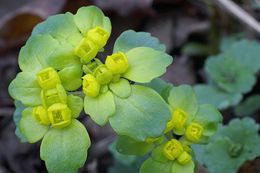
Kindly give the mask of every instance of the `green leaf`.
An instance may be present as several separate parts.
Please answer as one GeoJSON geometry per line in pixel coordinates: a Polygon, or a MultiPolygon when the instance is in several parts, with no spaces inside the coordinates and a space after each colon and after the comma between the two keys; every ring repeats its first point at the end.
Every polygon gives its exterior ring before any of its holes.
{"type": "Polygon", "coordinates": [[[26,108],[20,101],[14,101],[15,107],[16,107],[15,111],[13,115],[13,120],[15,124],[16,128],[15,131],[16,136],[19,138],[22,143],[27,142],[26,138],[24,137],[20,131],[19,126],[18,128],[20,120],[21,119],[23,110],[26,108]]]}
{"type": "Polygon", "coordinates": [[[129,137],[125,136],[119,136],[117,140],[116,141],[116,147],[118,151],[119,152],[126,155],[131,155],[142,156],[146,154],[153,149],[154,145],[151,143],[149,143],[137,141],[129,137]]]}
{"type": "Polygon", "coordinates": [[[114,46],[114,51],[112,52],[116,52],[120,51],[123,52],[127,52],[132,49],[138,47],[149,47],[159,51],[165,52],[166,49],[164,45],[160,43],[158,39],[155,37],[151,36],[151,34],[146,32],[136,32],[132,30],[126,30],[128,31],[124,31],[117,39],[114,46]]]}
{"type": "Polygon", "coordinates": [[[178,162],[174,162],[172,166],[172,173],[194,173],[195,171],[195,166],[193,161],[190,161],[188,164],[184,165],[179,164],[178,162]]]}
{"type": "Polygon", "coordinates": [[[82,98],[78,97],[80,96],[69,95],[67,98],[67,102],[68,106],[71,110],[71,113],[73,118],[78,118],[83,108],[83,102],[82,98]]]}
{"type": "Polygon", "coordinates": [[[227,151],[228,151],[229,147],[229,140],[224,138],[223,139],[219,139],[208,145],[206,149],[206,153],[204,156],[205,163],[207,167],[208,170],[212,173],[218,173],[222,172],[229,173],[236,173],[242,164],[247,160],[245,156],[241,155],[241,157],[234,158],[229,155],[227,151]]]}
{"type": "Polygon", "coordinates": [[[260,108],[260,95],[254,95],[247,98],[247,99],[238,105],[235,109],[235,114],[238,116],[248,116],[252,115],[257,112],[260,108]]]}
{"type": "Polygon", "coordinates": [[[197,96],[198,100],[200,104],[211,104],[215,106],[219,109],[225,109],[229,107],[234,106],[238,104],[242,98],[242,95],[238,93],[229,93],[219,89],[213,86],[209,85],[195,85],[194,89],[197,96]]]}
{"type": "Polygon", "coordinates": [[[143,141],[149,137],[158,137],[162,134],[166,124],[170,118],[170,112],[168,106],[165,102],[160,96],[160,95],[151,89],[143,86],[132,85],[132,93],[127,99],[123,99],[115,96],[116,108],[116,112],[109,120],[114,130],[120,135],[124,135],[132,138],[139,141],[143,141]]]}
{"type": "Polygon", "coordinates": [[[206,71],[210,77],[219,87],[228,92],[235,93],[246,93],[251,90],[256,81],[253,71],[250,68],[246,67],[241,63],[237,60],[230,57],[222,56],[224,55],[219,55],[219,56],[208,58],[205,67],[206,71]]]}
{"type": "Polygon", "coordinates": [[[117,140],[113,141],[109,146],[109,150],[113,156],[116,161],[120,162],[125,165],[130,165],[135,162],[135,161],[137,157],[137,156],[130,155],[126,155],[119,152],[118,151],[116,144],[117,146],[117,140]]]}
{"type": "Polygon", "coordinates": [[[157,79],[153,79],[151,82],[142,84],[141,85],[152,88],[154,90],[162,96],[164,100],[168,100],[169,95],[170,91],[173,86],[171,83],[168,83],[163,80],[159,78],[155,78],[157,79]]]}
{"type": "Polygon", "coordinates": [[[210,50],[208,45],[196,42],[190,42],[185,45],[184,46],[181,51],[183,55],[184,54],[190,56],[204,56],[209,54],[210,50]]]}
{"type": "Polygon", "coordinates": [[[40,140],[45,135],[49,128],[49,126],[45,126],[40,124],[39,123],[33,116],[33,108],[27,108],[22,112],[22,116],[19,123],[19,127],[20,131],[22,134],[26,139],[29,143],[34,143],[40,140]]]}
{"type": "Polygon", "coordinates": [[[109,88],[113,93],[114,94],[119,97],[122,98],[126,98],[130,96],[131,92],[131,87],[129,81],[125,80],[127,79],[122,79],[122,77],[118,82],[109,84],[109,88]]]}
{"type": "Polygon", "coordinates": [[[80,31],[85,37],[87,33],[90,29],[99,26],[105,29],[108,33],[110,36],[111,30],[111,23],[109,18],[105,16],[101,10],[95,6],[87,6],[89,7],[84,7],[80,8],[74,16],[74,19],[75,23],[80,31]]]}
{"type": "Polygon", "coordinates": [[[84,103],[84,109],[86,113],[90,115],[91,119],[99,125],[102,126],[104,126],[107,122],[110,116],[111,117],[114,113],[116,108],[115,107],[114,97],[112,93],[109,91],[108,91],[104,93],[100,93],[98,96],[93,98],[94,97],[85,96],[84,103]]]}
{"type": "Polygon", "coordinates": [[[202,104],[201,106],[200,104],[198,111],[195,116],[195,120],[194,118],[193,122],[196,122],[202,125],[204,129],[203,135],[207,136],[211,136],[212,135],[216,132],[219,125],[222,121],[223,119],[219,111],[213,106],[209,104],[202,104]]]}
{"type": "Polygon", "coordinates": [[[22,71],[36,73],[45,68],[48,67],[47,58],[55,51],[58,46],[58,41],[57,41],[50,36],[49,35],[45,35],[41,36],[42,35],[38,35],[36,36],[30,37],[25,46],[23,46],[19,54],[19,60],[18,58],[19,67],[20,67],[22,71]]]}
{"type": "Polygon", "coordinates": [[[177,109],[180,109],[186,112],[188,116],[188,118],[187,122],[190,122],[194,117],[198,109],[198,105],[196,96],[194,91],[192,87],[187,85],[181,85],[177,87],[172,87],[170,94],[168,98],[168,102],[170,105],[173,111],[177,109]]]}
{"type": "Polygon", "coordinates": [[[63,42],[67,42],[74,46],[77,46],[81,40],[82,38],[82,36],[75,23],[73,17],[74,17],[71,13],[67,12],[66,14],[60,14],[49,17],[48,19],[43,22],[39,24],[33,29],[32,34],[33,35],[44,35],[48,34],[52,36],[54,38],[58,40],[62,43],[63,42]]]}
{"type": "Polygon", "coordinates": [[[172,172],[172,168],[173,162],[171,161],[169,161],[165,163],[160,162],[156,161],[151,158],[148,158],[143,164],[141,167],[140,172],[141,173],[170,173],[172,172]]]}
{"type": "Polygon", "coordinates": [[[41,90],[37,82],[36,76],[34,74],[27,72],[19,72],[16,77],[10,84],[8,89],[9,93],[13,99],[17,100],[22,102],[23,105],[28,106],[36,106],[41,104],[41,100],[40,96],[41,90]]]}
{"type": "Polygon", "coordinates": [[[245,39],[243,40],[242,40],[233,44],[232,45],[224,54],[227,57],[231,57],[236,60],[238,61],[245,66],[250,69],[254,72],[257,72],[260,68],[260,60],[259,56],[260,52],[260,43],[256,41],[252,41],[245,39]]]}
{"type": "MultiPolygon", "coordinates": [[[[67,67],[76,66],[80,64],[80,59],[75,55],[74,51],[75,47],[68,42],[62,41],[60,41],[59,44],[52,53],[48,56],[46,60],[49,66],[50,66],[58,70],[62,70],[62,69],[67,67]]],[[[43,36],[45,36],[44,34],[43,36]]]]}
{"type": "Polygon", "coordinates": [[[165,148],[165,143],[157,147],[152,151],[152,155],[151,156],[153,160],[164,163],[167,163],[169,160],[164,156],[163,152],[164,146],[165,148]]]}
{"type": "Polygon", "coordinates": [[[76,64],[73,66],[65,67],[65,68],[58,72],[59,76],[61,80],[62,84],[66,90],[71,91],[78,89],[81,85],[82,83],[82,79],[81,79],[83,72],[81,68],[81,64],[76,64]]]}
{"type": "Polygon", "coordinates": [[[52,128],[44,137],[41,146],[40,155],[42,160],[44,160],[47,168],[50,173],[58,173],[77,172],[78,169],[83,166],[86,160],[88,148],[90,147],[90,139],[85,127],[77,120],[73,120],[71,124],[67,127],[62,129],[58,129],[52,128]]]}
{"type": "Polygon", "coordinates": [[[122,76],[126,78],[135,82],[146,83],[151,81],[151,80],[160,76],[166,72],[166,68],[172,63],[172,57],[165,53],[158,51],[154,50],[154,49],[146,47],[140,47],[132,49],[126,53],[129,63],[129,67],[128,69],[122,76]]]}
{"type": "Polygon", "coordinates": [[[258,133],[259,129],[259,124],[255,123],[253,119],[249,118],[245,118],[241,120],[239,119],[234,119],[226,126],[221,126],[218,130],[216,134],[211,138],[211,142],[207,145],[196,146],[193,150],[194,150],[196,157],[198,157],[200,162],[203,162],[211,173],[217,173],[221,172],[230,173],[236,173],[240,167],[245,161],[254,159],[258,156],[260,156],[260,147],[259,149],[260,141],[260,137],[258,133]],[[234,146],[239,147],[234,149],[234,146]]]}
{"type": "Polygon", "coordinates": [[[224,36],[221,40],[220,47],[221,52],[228,51],[232,45],[239,41],[240,39],[245,38],[246,38],[246,33],[236,33],[228,36],[224,36]]]}

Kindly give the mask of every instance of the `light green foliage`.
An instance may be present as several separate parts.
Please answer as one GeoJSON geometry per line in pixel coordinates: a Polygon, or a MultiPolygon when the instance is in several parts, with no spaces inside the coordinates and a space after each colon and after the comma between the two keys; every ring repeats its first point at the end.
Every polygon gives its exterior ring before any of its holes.
{"type": "Polygon", "coordinates": [[[136,32],[132,30],[128,30],[124,32],[117,38],[117,39],[114,46],[114,52],[122,51],[123,52],[127,52],[132,49],[138,47],[149,47],[154,49],[160,51],[164,52],[166,49],[164,45],[160,43],[158,39],[155,37],[151,36],[151,34],[150,33],[142,32],[136,32]]]}
{"type": "Polygon", "coordinates": [[[168,100],[168,102],[171,107],[173,111],[177,109],[180,109],[184,111],[188,114],[188,120],[189,122],[193,119],[195,115],[198,110],[198,104],[196,96],[194,92],[193,88],[187,85],[180,85],[182,86],[174,87],[172,88],[169,95],[168,100]]]}
{"type": "Polygon", "coordinates": [[[239,168],[245,161],[253,159],[260,155],[260,147],[259,149],[260,142],[260,138],[258,133],[259,129],[259,125],[255,123],[251,118],[245,118],[241,120],[239,119],[235,119],[230,122],[228,126],[222,126],[212,138],[210,144],[203,146],[196,146],[193,148],[195,152],[196,156],[198,156],[198,160],[201,164],[205,164],[211,173],[217,173],[222,172],[231,173],[235,173],[239,168]]]}
{"type": "Polygon", "coordinates": [[[245,66],[237,60],[227,56],[220,55],[216,57],[211,57],[207,60],[206,64],[205,69],[209,76],[212,81],[217,84],[219,88],[221,88],[226,91],[232,93],[246,93],[251,90],[256,81],[253,71],[245,66]]]}
{"type": "Polygon", "coordinates": [[[27,108],[22,112],[22,116],[19,123],[19,128],[21,132],[24,136],[26,140],[30,143],[34,143],[40,140],[45,134],[48,131],[49,127],[44,125],[39,124],[33,116],[33,109],[31,108],[27,108]]]}
{"type": "Polygon", "coordinates": [[[22,116],[22,113],[23,111],[26,107],[19,101],[15,101],[14,104],[15,104],[15,108],[16,108],[14,113],[13,116],[13,120],[15,124],[16,127],[15,132],[16,136],[20,139],[21,142],[27,142],[27,141],[21,132],[18,126],[19,123],[22,116]]]}
{"type": "Polygon", "coordinates": [[[41,104],[41,100],[40,95],[41,90],[36,80],[36,76],[29,72],[19,72],[16,77],[10,84],[8,89],[9,93],[14,99],[19,101],[22,102],[23,105],[28,106],[34,106],[39,105],[41,104]]]}
{"type": "Polygon", "coordinates": [[[69,95],[68,98],[68,106],[71,110],[71,113],[73,118],[77,118],[80,114],[83,108],[83,102],[82,98],[78,97],[79,96],[69,95]]]}
{"type": "MultiPolygon", "coordinates": [[[[128,173],[138,172],[142,161],[146,160],[140,169],[140,173],[193,173],[195,168],[192,152],[189,147],[191,143],[206,143],[210,136],[214,134],[218,125],[223,120],[220,114],[213,106],[199,103],[192,87],[185,85],[175,87],[157,78],[165,73],[167,68],[172,62],[173,58],[165,52],[165,47],[159,40],[148,33],[129,30],[121,34],[114,46],[114,54],[110,56],[103,62],[97,58],[98,51],[105,51],[104,47],[111,33],[111,23],[109,18],[105,16],[101,10],[94,6],[80,8],[76,14],[68,13],[52,16],[35,27],[31,36],[19,54],[19,65],[22,70],[11,83],[9,87],[9,93],[16,101],[16,110],[14,116],[15,125],[19,128],[15,131],[22,141],[34,143],[42,139],[40,155],[50,173],[75,173],[85,163],[91,142],[86,128],[77,120],[83,109],[97,125],[104,126],[108,121],[119,136],[116,143],[112,146],[111,151],[118,160],[109,173],[118,171],[128,173]],[[166,155],[174,153],[165,144],[177,145],[176,157],[172,159],[166,155]],[[182,111],[187,115],[187,119],[177,115],[182,111]],[[180,131],[176,127],[180,121],[184,121],[180,131]],[[189,132],[189,124],[195,125],[195,134],[193,129],[189,132]],[[145,156],[141,158],[134,156],[127,156],[122,154],[145,156]],[[175,110],[181,110],[173,117],[175,110]],[[182,135],[176,139],[174,135],[182,135]],[[192,141],[195,135],[197,141],[192,141]],[[116,153],[115,148],[121,153],[116,153]]],[[[230,92],[247,92],[254,83],[253,79],[243,80],[249,76],[253,76],[253,72],[245,70],[241,73],[235,73],[239,76],[235,84],[223,85],[222,72],[213,68],[212,76],[218,86],[230,92]],[[250,86],[240,84],[246,81],[250,86]]],[[[243,68],[239,64],[235,64],[232,71],[237,72],[237,68],[243,68]]],[[[219,99],[230,97],[223,94],[219,99]]],[[[223,67],[228,68],[230,61],[223,67]]],[[[232,96],[229,102],[235,102],[232,96]]]]}
{"type": "Polygon", "coordinates": [[[74,17],[74,20],[76,25],[82,34],[85,36],[89,30],[97,26],[99,26],[105,29],[109,34],[110,36],[111,30],[111,23],[109,18],[104,16],[103,12],[98,8],[94,6],[89,6],[87,7],[83,7],[78,10],[74,17]]]}
{"type": "Polygon", "coordinates": [[[171,83],[168,83],[163,80],[159,78],[155,78],[157,79],[153,79],[151,82],[142,84],[140,84],[151,88],[161,95],[164,99],[165,100],[167,100],[168,97],[171,89],[173,86],[171,83]]]}
{"type": "Polygon", "coordinates": [[[116,141],[116,147],[118,151],[119,152],[126,155],[131,155],[142,156],[146,154],[152,150],[154,146],[154,144],[153,143],[149,143],[140,141],[137,141],[129,137],[125,136],[119,136],[117,140],[116,141]]]}
{"type": "Polygon", "coordinates": [[[107,122],[110,116],[112,116],[115,112],[115,105],[114,98],[113,94],[109,91],[108,92],[100,94],[100,95],[94,98],[87,96],[85,96],[84,103],[84,111],[90,115],[92,120],[96,122],[98,124],[102,126],[104,126],[107,122]]]}
{"type": "Polygon", "coordinates": [[[200,104],[204,104],[208,103],[213,105],[220,109],[225,109],[229,107],[230,106],[234,106],[238,104],[242,99],[242,95],[238,93],[229,93],[222,90],[213,86],[209,85],[195,85],[194,89],[197,96],[200,104]]]}
{"type": "Polygon", "coordinates": [[[257,111],[260,109],[260,95],[253,95],[247,98],[235,108],[235,114],[238,116],[248,116],[252,115],[257,111]]]}
{"type": "Polygon", "coordinates": [[[70,126],[66,128],[62,129],[54,129],[49,130],[47,134],[44,137],[41,145],[41,149],[40,153],[41,159],[45,161],[48,170],[51,173],[77,172],[78,169],[83,166],[86,160],[87,156],[87,151],[90,145],[90,139],[88,134],[85,128],[81,123],[74,119],[70,126]]]}
{"type": "Polygon", "coordinates": [[[230,57],[234,59],[235,59],[248,68],[252,70],[256,73],[256,72],[260,70],[260,61],[259,57],[260,51],[260,45],[259,43],[255,41],[252,41],[245,39],[243,40],[242,40],[233,44],[232,45],[231,47],[224,52],[224,56],[226,57],[230,57]]]}
{"type": "Polygon", "coordinates": [[[109,119],[111,125],[116,132],[120,135],[125,135],[137,140],[142,141],[149,137],[156,137],[160,136],[165,128],[165,125],[170,118],[170,112],[167,105],[160,96],[156,92],[149,88],[142,86],[136,85],[132,85],[132,94],[127,99],[123,99],[115,96],[115,102],[117,106],[115,114],[109,119]]]}
{"type": "Polygon", "coordinates": [[[221,53],[216,56],[213,56],[207,59],[204,67],[207,73],[209,80],[209,86],[201,85],[195,86],[195,90],[199,100],[202,103],[210,103],[216,106],[220,109],[225,109],[231,106],[237,105],[242,99],[243,94],[247,93],[252,89],[256,82],[255,74],[259,71],[260,67],[260,60],[258,56],[260,52],[260,46],[259,42],[255,41],[251,41],[246,39],[238,40],[244,37],[242,33],[234,36],[223,39],[221,43],[221,53]]]}
{"type": "Polygon", "coordinates": [[[172,62],[172,57],[167,54],[163,52],[157,51],[151,48],[145,47],[139,47],[130,50],[126,53],[129,63],[129,68],[123,75],[123,77],[136,82],[145,83],[149,82],[153,79],[160,76],[166,72],[166,67],[168,67],[172,62]]]}
{"type": "Polygon", "coordinates": [[[130,81],[128,81],[125,79],[119,79],[121,80],[115,83],[111,83],[109,86],[109,89],[117,96],[122,98],[126,98],[130,96],[131,94],[131,86],[129,82],[130,81]]]}

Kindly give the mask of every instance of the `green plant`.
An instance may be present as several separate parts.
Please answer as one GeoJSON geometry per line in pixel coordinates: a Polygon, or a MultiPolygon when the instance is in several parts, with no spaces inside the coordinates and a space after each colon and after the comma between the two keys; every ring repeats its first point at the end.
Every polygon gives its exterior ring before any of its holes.
{"type": "Polygon", "coordinates": [[[259,149],[260,142],[260,138],[258,134],[259,129],[259,125],[255,123],[253,119],[249,118],[242,119],[234,119],[226,126],[221,127],[217,132],[211,139],[210,144],[203,146],[194,145],[193,148],[198,161],[202,164],[206,165],[208,169],[211,173],[217,173],[225,171],[227,173],[236,173],[240,167],[245,161],[254,159],[260,155],[260,147],[259,149]]]}
{"type": "Polygon", "coordinates": [[[99,52],[105,52],[104,48],[111,33],[111,26],[110,19],[104,15],[102,11],[95,6],[81,7],[75,15],[69,13],[53,16],[35,27],[30,38],[20,52],[18,61],[21,71],[11,83],[9,87],[9,93],[15,99],[16,109],[14,120],[17,127],[16,133],[22,142],[34,143],[41,140],[40,157],[44,161],[49,172],[53,173],[76,172],[85,163],[91,142],[86,128],[77,120],[83,108],[93,121],[101,126],[110,123],[112,127],[119,136],[117,143],[119,151],[123,153],[143,154],[153,151],[152,157],[145,161],[141,169],[142,173],[147,172],[151,173],[147,167],[151,162],[159,166],[155,169],[162,169],[165,164],[170,167],[165,172],[188,170],[194,172],[194,160],[189,146],[193,143],[207,143],[210,136],[214,134],[222,120],[220,113],[211,105],[199,105],[193,89],[189,86],[185,85],[177,87],[165,83],[156,78],[165,73],[167,68],[172,62],[172,57],[165,53],[165,46],[149,34],[144,32],[126,31],[119,36],[115,43],[113,52],[103,63],[99,58],[99,52]],[[176,152],[170,148],[178,145],[176,152]]]}
{"type": "Polygon", "coordinates": [[[212,56],[207,59],[204,68],[206,72],[209,81],[207,85],[203,84],[196,85],[194,88],[199,99],[200,103],[208,103],[212,104],[216,106],[220,109],[225,109],[232,106],[236,106],[242,99],[243,95],[251,91],[256,82],[256,78],[255,74],[259,71],[260,67],[260,61],[258,57],[260,48],[259,42],[243,39],[237,42],[231,41],[224,41],[221,48],[223,52],[215,56],[212,56]],[[230,42],[234,44],[229,45],[225,42],[230,42]]]}

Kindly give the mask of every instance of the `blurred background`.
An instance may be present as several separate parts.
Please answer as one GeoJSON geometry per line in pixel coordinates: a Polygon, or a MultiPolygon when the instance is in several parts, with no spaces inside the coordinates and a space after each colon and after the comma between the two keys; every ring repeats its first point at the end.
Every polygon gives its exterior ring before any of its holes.
{"type": "MultiPolygon", "coordinates": [[[[218,0],[91,0],[0,0],[0,173],[43,173],[47,172],[43,162],[39,157],[39,143],[35,144],[22,144],[15,135],[15,127],[12,116],[15,109],[13,101],[8,94],[8,86],[10,82],[16,75],[19,71],[17,62],[18,54],[20,49],[28,38],[34,26],[47,18],[48,16],[69,11],[75,13],[79,7],[93,4],[99,6],[104,12],[111,19],[113,28],[112,35],[106,49],[110,52],[116,38],[125,30],[130,29],[149,32],[154,36],[158,37],[162,43],[166,45],[168,53],[175,57],[174,62],[163,77],[167,81],[175,85],[182,84],[191,84],[204,83],[206,80],[205,73],[203,69],[204,62],[207,57],[218,53],[221,41],[227,36],[233,35],[238,33],[243,36],[252,39],[257,39],[259,32],[253,25],[248,24],[249,19],[240,17],[232,13],[232,9],[227,8],[218,0]]],[[[113,158],[107,147],[115,137],[114,133],[109,126],[101,128],[96,125],[89,119],[85,115],[80,117],[86,126],[90,134],[92,141],[92,145],[87,162],[80,172],[97,173],[106,173],[114,163],[113,158]]],[[[260,19],[260,1],[256,0],[236,0],[235,3],[249,14],[256,19],[260,19]]],[[[258,159],[246,163],[240,168],[239,173],[259,173],[260,161],[258,159]]],[[[258,82],[252,92],[256,92],[259,87],[259,82],[258,82]]],[[[198,172],[202,173],[206,173],[205,169],[200,167],[198,172]]],[[[224,121],[228,121],[232,117],[226,116],[224,121]]],[[[224,110],[223,114],[228,115],[229,110],[224,110]]]]}

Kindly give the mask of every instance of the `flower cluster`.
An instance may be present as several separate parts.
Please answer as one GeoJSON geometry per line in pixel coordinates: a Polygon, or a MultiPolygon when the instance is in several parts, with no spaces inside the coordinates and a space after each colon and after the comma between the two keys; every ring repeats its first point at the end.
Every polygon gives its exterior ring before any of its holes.
{"type": "Polygon", "coordinates": [[[216,108],[211,105],[205,104],[198,104],[196,96],[192,87],[186,85],[182,85],[177,87],[172,87],[168,93],[167,102],[171,110],[172,116],[171,118],[165,126],[165,129],[162,136],[152,138],[148,138],[143,142],[134,141],[133,139],[120,136],[117,141],[117,149],[124,154],[131,155],[143,155],[149,152],[152,152],[151,156],[142,165],[140,172],[144,173],[156,172],[163,168],[169,168],[169,171],[164,172],[183,172],[183,170],[190,170],[186,172],[194,172],[194,158],[191,146],[193,144],[207,144],[210,138],[216,131],[219,125],[222,121],[222,117],[216,108]],[[131,151],[129,152],[125,146],[131,151]]]}
{"type": "Polygon", "coordinates": [[[105,63],[98,58],[99,52],[103,52],[111,33],[111,23],[109,18],[105,16],[101,10],[93,6],[80,8],[75,15],[69,13],[52,16],[35,27],[30,38],[20,52],[18,61],[21,71],[11,83],[9,87],[9,92],[16,102],[15,122],[17,126],[17,135],[24,141],[34,143],[42,139],[40,156],[45,162],[48,170],[53,173],[76,172],[86,161],[90,140],[86,128],[77,120],[83,108],[93,121],[102,126],[109,121],[113,129],[119,134],[125,134],[140,140],[157,136],[164,131],[164,126],[170,118],[170,112],[166,103],[155,91],[147,87],[135,84],[133,82],[146,83],[164,74],[166,69],[172,62],[172,57],[165,53],[165,48],[157,39],[146,33],[131,31],[124,32],[116,41],[113,54],[106,57],[105,63]]]}

